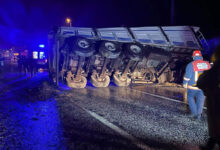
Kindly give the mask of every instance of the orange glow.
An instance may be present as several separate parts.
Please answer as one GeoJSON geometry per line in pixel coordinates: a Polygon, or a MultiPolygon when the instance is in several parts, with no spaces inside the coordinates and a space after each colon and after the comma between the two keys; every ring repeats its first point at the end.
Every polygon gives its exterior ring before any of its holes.
{"type": "Polygon", "coordinates": [[[71,19],[70,18],[66,18],[66,23],[69,23],[67,24],[71,23],[71,19]]]}

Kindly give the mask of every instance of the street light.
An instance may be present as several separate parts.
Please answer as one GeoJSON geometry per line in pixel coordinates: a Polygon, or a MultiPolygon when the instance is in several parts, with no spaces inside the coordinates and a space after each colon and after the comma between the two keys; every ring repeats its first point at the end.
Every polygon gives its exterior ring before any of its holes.
{"type": "Polygon", "coordinates": [[[72,26],[72,22],[70,18],[66,18],[66,23],[71,27],[72,26]]]}

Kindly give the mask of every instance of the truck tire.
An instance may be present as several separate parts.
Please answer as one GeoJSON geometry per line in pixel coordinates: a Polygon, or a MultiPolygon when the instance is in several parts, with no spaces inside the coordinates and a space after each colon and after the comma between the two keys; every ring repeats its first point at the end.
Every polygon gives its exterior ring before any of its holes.
{"type": "Polygon", "coordinates": [[[81,37],[76,37],[73,41],[73,51],[79,56],[85,57],[89,57],[93,55],[95,51],[94,45],[91,40],[81,37]]]}
{"type": "Polygon", "coordinates": [[[66,80],[68,87],[73,88],[85,88],[87,83],[87,81],[86,77],[82,76],[80,76],[80,81],[75,81],[74,75],[70,72],[68,72],[67,75],[66,80]]]}
{"type": "Polygon", "coordinates": [[[126,78],[122,78],[121,74],[119,73],[114,73],[113,78],[114,83],[118,86],[129,86],[131,82],[131,78],[130,78],[127,76],[126,78]]]}
{"type": "Polygon", "coordinates": [[[106,75],[104,79],[101,81],[100,82],[98,78],[100,78],[96,75],[91,75],[91,82],[93,86],[98,87],[108,87],[108,86],[110,82],[110,77],[106,75]]]}
{"type": "Polygon", "coordinates": [[[118,58],[121,53],[121,48],[119,44],[120,43],[109,41],[102,41],[99,48],[99,51],[102,56],[110,59],[114,59],[118,58]]]}
{"type": "Polygon", "coordinates": [[[125,44],[124,48],[126,56],[130,58],[130,59],[134,61],[138,61],[142,60],[143,56],[143,46],[139,44],[135,43],[128,43],[130,44],[125,44]]]}

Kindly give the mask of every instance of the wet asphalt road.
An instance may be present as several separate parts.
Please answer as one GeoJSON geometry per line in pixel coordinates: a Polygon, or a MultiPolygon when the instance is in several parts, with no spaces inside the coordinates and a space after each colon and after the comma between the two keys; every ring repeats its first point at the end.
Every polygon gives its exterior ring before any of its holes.
{"type": "Polygon", "coordinates": [[[89,83],[85,89],[69,89],[62,85],[58,89],[54,86],[50,84],[47,74],[38,74],[38,76],[28,80],[26,75],[20,76],[12,70],[12,72],[8,72],[5,77],[0,80],[1,85],[0,92],[0,149],[94,149],[132,149],[130,150],[140,149],[135,139],[147,147],[154,149],[198,149],[198,145],[204,144],[208,137],[207,124],[205,113],[201,121],[199,121],[188,118],[188,108],[187,104],[172,101],[147,94],[148,92],[165,96],[183,101],[183,91],[170,88],[166,88],[151,86],[136,85],[128,87],[117,87],[112,84],[107,88],[94,88],[89,83]],[[90,114],[92,113],[106,121],[108,125],[104,124],[95,117],[90,114]],[[130,138],[120,133],[122,131],[133,137],[130,138]],[[115,125],[119,130],[113,129],[115,125]]]}

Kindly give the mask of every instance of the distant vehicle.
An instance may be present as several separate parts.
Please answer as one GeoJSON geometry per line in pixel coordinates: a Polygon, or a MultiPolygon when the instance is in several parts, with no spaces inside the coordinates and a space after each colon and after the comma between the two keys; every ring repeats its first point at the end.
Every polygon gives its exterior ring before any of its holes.
{"type": "Polygon", "coordinates": [[[85,88],[88,78],[95,87],[107,87],[109,84],[111,79],[117,86],[128,86],[131,82],[136,83],[180,83],[183,75],[185,66],[191,59],[191,52],[196,49],[203,50],[204,38],[198,27],[186,26],[167,26],[165,27],[142,27],[126,28],[122,27],[112,28],[99,28],[95,29],[89,28],[65,27],[60,27],[55,30],[52,30],[49,36],[48,60],[49,66],[49,71],[52,78],[57,81],[60,79],[67,82],[67,86],[75,88],[85,88]]]}
{"type": "Polygon", "coordinates": [[[33,59],[35,59],[37,64],[37,68],[40,70],[46,70],[47,68],[47,60],[45,52],[41,50],[37,51],[33,51],[32,53],[33,59]]]}
{"type": "Polygon", "coordinates": [[[14,56],[18,57],[20,55],[25,57],[26,58],[30,57],[31,56],[35,61],[37,65],[37,68],[42,71],[43,70],[47,70],[47,60],[46,56],[45,51],[41,49],[42,50],[33,50],[35,51],[29,50],[24,50],[19,52],[21,53],[14,53],[14,56]],[[29,57],[29,52],[31,55],[29,57]]]}

